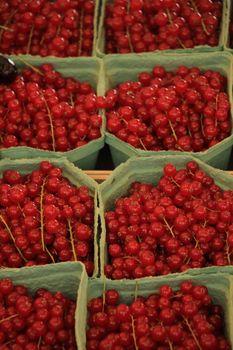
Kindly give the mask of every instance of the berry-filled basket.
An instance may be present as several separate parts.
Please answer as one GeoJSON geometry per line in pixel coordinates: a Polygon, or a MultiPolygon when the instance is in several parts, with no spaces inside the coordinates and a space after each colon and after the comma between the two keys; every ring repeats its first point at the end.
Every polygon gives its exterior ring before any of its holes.
{"type": "Polygon", "coordinates": [[[100,6],[100,0],[82,0],[78,2],[72,2],[68,0],[47,0],[42,2],[27,3],[27,1],[23,1],[19,4],[12,1],[1,4],[0,25],[1,25],[0,34],[1,38],[0,43],[0,53],[5,54],[28,55],[44,57],[85,57],[96,56],[96,44],[100,6]]]}
{"type": "Polygon", "coordinates": [[[86,286],[87,282],[87,278],[84,265],[76,262],[64,263],[18,269],[2,269],[0,272],[0,287],[3,292],[1,300],[1,332],[0,347],[3,349],[11,349],[11,346],[35,346],[35,344],[48,345],[50,340],[53,345],[62,346],[69,343],[71,349],[76,349],[77,344],[75,340],[75,336],[78,330],[78,323],[77,316],[78,312],[77,305],[80,297],[79,290],[86,286]],[[4,305],[4,300],[8,299],[12,300],[4,305]],[[70,301],[72,301],[72,309],[70,306],[70,301]],[[33,322],[28,322],[31,317],[33,322]],[[56,315],[54,310],[58,310],[56,315]],[[54,327],[57,327],[56,332],[54,327]],[[16,313],[12,315],[15,310],[16,313]],[[52,302],[50,305],[49,300],[52,302]]]}
{"type": "MultiPolygon", "coordinates": [[[[82,350],[95,346],[101,348],[112,343],[121,346],[126,342],[129,348],[141,348],[152,349],[156,346],[160,349],[177,349],[186,349],[188,344],[196,349],[207,349],[210,344],[218,350],[221,342],[223,349],[230,349],[233,343],[232,324],[232,276],[220,274],[213,276],[185,276],[149,278],[143,280],[129,281],[114,281],[102,279],[89,280],[86,295],[82,294],[83,299],[79,298],[78,307],[79,311],[77,321],[79,325],[77,335],[78,348],[82,350]],[[210,301],[214,310],[223,310],[222,315],[218,317],[220,328],[214,332],[214,336],[201,335],[206,332],[203,327],[202,332],[195,326],[194,319],[199,318],[193,308],[195,301],[192,296],[199,294],[199,307],[207,295],[207,305],[210,301]],[[177,302],[179,293],[185,295],[183,300],[184,304],[180,307],[177,302]],[[98,334],[99,324],[103,323],[107,320],[104,332],[98,334]],[[224,329],[220,340],[218,336],[219,329],[224,325],[224,329]],[[190,309],[188,300],[192,300],[192,306],[190,309]],[[178,295],[174,292],[179,290],[178,295]],[[92,324],[94,319],[96,323],[92,324]]],[[[203,318],[209,323],[209,319],[203,318]]]]}
{"type": "Polygon", "coordinates": [[[188,273],[197,275],[206,272],[213,274],[219,272],[232,273],[231,242],[232,221],[229,221],[229,211],[227,212],[228,218],[217,213],[225,212],[227,206],[221,207],[233,187],[233,177],[225,172],[211,167],[201,161],[189,156],[161,156],[133,158],[122,164],[99,186],[99,203],[102,231],[100,239],[100,269],[101,275],[115,280],[140,278],[147,276],[155,276],[174,273],[188,273]],[[189,187],[192,183],[199,188],[197,192],[189,187]],[[171,180],[167,181],[170,176],[169,171],[174,171],[171,180]],[[204,196],[211,196],[208,205],[204,196]],[[215,199],[214,191],[218,192],[219,200],[215,199]],[[167,164],[174,165],[169,170],[165,168],[167,164]],[[187,164],[191,163],[191,167],[187,164]]]}
{"type": "MultiPolygon", "coordinates": [[[[86,137],[79,138],[80,146],[76,147],[75,144],[67,151],[56,151],[57,143],[56,145],[58,134],[56,136],[55,123],[60,121],[62,126],[62,119],[66,119],[65,123],[67,123],[65,132],[66,142],[71,132],[75,130],[74,126],[68,126],[68,123],[74,119],[72,116],[60,115],[55,117],[52,111],[52,107],[58,110],[62,101],[69,108],[76,108],[77,102],[72,100],[67,104],[65,97],[59,97],[59,103],[52,106],[47,104],[48,115],[53,122],[46,121],[51,129],[49,132],[53,136],[55,141],[52,141],[51,136],[47,143],[51,144],[50,150],[40,149],[35,146],[31,147],[18,145],[7,148],[2,145],[0,152],[0,159],[7,158],[16,159],[42,157],[48,159],[52,157],[57,158],[65,157],[70,161],[74,163],[83,169],[94,169],[97,159],[99,151],[104,146],[104,141],[105,123],[103,115],[100,109],[95,109],[100,114],[88,113],[98,117],[101,121],[98,129],[92,129],[98,131],[98,135],[91,138],[85,144],[82,140],[86,137]]],[[[43,72],[37,68],[46,63],[53,66],[54,70],[66,78],[72,78],[84,84],[84,89],[87,82],[95,91],[97,97],[103,94],[103,83],[101,82],[102,68],[102,64],[100,60],[96,58],[67,58],[65,61],[60,58],[53,58],[49,57],[45,59],[26,55],[19,58],[16,56],[10,56],[20,72],[23,69],[31,70],[38,77],[43,77],[43,72]]],[[[37,103],[31,103],[26,94],[26,101],[32,108],[36,108],[30,117],[26,109],[26,113],[32,131],[35,126],[37,129],[35,136],[29,136],[27,143],[38,137],[38,132],[42,130],[47,130],[40,127],[40,121],[34,119],[38,113],[40,115],[43,108],[45,112],[44,107],[39,107],[37,103]]],[[[22,118],[23,107],[20,101],[20,105],[15,109],[20,108],[21,113],[19,117],[22,118]]],[[[26,129],[27,125],[21,121],[20,123],[14,122],[15,126],[23,124],[26,129]]],[[[90,120],[86,126],[88,131],[91,126],[90,120]]],[[[51,97],[57,99],[57,95],[55,96],[46,97],[47,101],[51,97]]],[[[45,95],[42,95],[45,102],[45,95]]],[[[58,126],[58,129],[65,128],[58,126]]],[[[15,101],[19,104],[19,100],[15,101]]],[[[29,85],[34,83],[29,83],[29,85]]]]}
{"type": "Polygon", "coordinates": [[[99,212],[97,198],[97,183],[67,160],[63,158],[46,161],[42,158],[38,158],[31,160],[26,159],[18,160],[5,159],[0,161],[1,195],[1,213],[0,217],[2,238],[1,257],[1,267],[18,267],[47,264],[67,261],[82,261],[86,267],[89,276],[97,276],[99,271],[99,256],[97,240],[99,212]],[[2,252],[8,248],[8,252],[2,252]]]}
{"type": "MultiPolygon", "coordinates": [[[[190,68],[194,67],[198,67],[202,72],[210,70],[218,72],[227,78],[227,82],[226,91],[230,105],[230,117],[232,122],[232,73],[231,54],[224,52],[214,53],[211,52],[207,53],[179,54],[175,55],[169,53],[165,54],[147,54],[131,55],[130,58],[123,55],[119,57],[104,56],[104,67],[106,80],[105,85],[106,91],[114,89],[118,84],[131,81],[138,81],[139,73],[146,72],[151,73],[153,67],[162,66],[166,71],[171,72],[176,71],[178,67],[183,66],[190,68]]],[[[226,169],[229,161],[233,140],[232,134],[216,144],[203,151],[189,152],[184,151],[180,152],[175,150],[166,150],[152,151],[136,148],[118,138],[107,130],[106,135],[106,142],[110,147],[111,152],[114,164],[116,166],[133,156],[170,155],[176,155],[180,154],[187,155],[191,155],[206,162],[211,165],[219,168],[226,169]]],[[[141,119],[140,115],[133,118],[141,119]]],[[[198,118],[202,118],[200,112],[198,118]]],[[[114,112],[115,107],[111,109],[114,112]]],[[[135,110],[137,114],[137,109],[133,109],[135,110]]]]}
{"type": "MultiPolygon", "coordinates": [[[[185,52],[201,52],[222,50],[224,46],[224,40],[227,24],[226,18],[227,18],[230,0],[223,0],[222,3],[221,19],[219,31],[219,37],[218,44],[212,46],[205,44],[199,45],[189,48],[184,45],[180,39],[179,43],[181,48],[171,49],[164,47],[160,49],[143,50],[141,47],[137,48],[134,52],[134,46],[130,32],[131,28],[136,20],[136,25],[141,24],[140,21],[143,23],[150,20],[141,19],[139,14],[134,14],[130,21],[130,6],[134,7],[133,1],[128,1],[126,6],[126,1],[118,4],[118,9],[119,13],[113,12],[112,18],[116,18],[117,23],[114,23],[116,30],[121,31],[128,36],[127,41],[125,35],[122,42],[124,38],[123,50],[124,52],[124,48],[129,48],[131,53],[123,52],[122,53],[130,57],[133,52],[141,53],[147,51],[154,52],[152,51],[158,52],[162,50],[166,52],[180,53],[185,52]],[[120,30],[122,25],[125,27],[125,24],[121,17],[125,15],[126,17],[125,11],[120,9],[121,4],[125,9],[127,6],[127,11],[129,26],[125,28],[120,30]]],[[[105,25],[106,17],[106,5],[116,2],[113,0],[103,0],[101,7],[96,46],[96,53],[100,58],[106,54],[106,30],[105,25]]],[[[156,10],[158,15],[161,12],[165,12],[165,16],[167,16],[171,26],[174,24],[172,20],[169,7],[156,10]]],[[[141,5],[145,1],[135,1],[135,13],[140,9],[141,5]]],[[[191,3],[191,9],[198,13],[198,7],[194,0],[191,3]]],[[[136,29],[131,33],[140,34],[145,31],[142,27],[141,31],[136,29]]],[[[209,34],[204,25],[204,21],[198,24],[203,26],[204,32],[209,34]]],[[[174,32],[170,35],[176,37],[178,36],[177,32],[174,32]]],[[[122,55],[118,53],[110,53],[115,56],[122,55]]],[[[114,31],[109,24],[108,32],[110,28],[114,33],[114,31]]],[[[156,4],[155,3],[155,8],[152,8],[153,13],[156,8],[156,4]]],[[[115,38],[115,42],[117,42],[117,35],[115,38]]],[[[162,39],[166,41],[166,36],[162,39]]],[[[157,30],[161,27],[159,24],[157,30]]],[[[152,10],[148,10],[149,14],[152,10]]],[[[162,46],[164,42],[161,40],[162,46]]],[[[192,32],[192,27],[190,33],[192,32]]],[[[198,21],[200,21],[199,17],[198,21]]]]}

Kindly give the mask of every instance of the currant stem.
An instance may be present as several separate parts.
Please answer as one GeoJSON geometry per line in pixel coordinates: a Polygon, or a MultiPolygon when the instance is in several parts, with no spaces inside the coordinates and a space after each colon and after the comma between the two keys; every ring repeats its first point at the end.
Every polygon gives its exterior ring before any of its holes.
{"type": "Polygon", "coordinates": [[[70,97],[70,102],[72,106],[73,108],[74,106],[73,94],[71,92],[70,97]]]}
{"type": "MultiPolygon", "coordinates": [[[[134,52],[133,46],[132,44],[131,37],[128,25],[126,28],[126,33],[128,38],[129,44],[130,52],[134,52]]],[[[128,1],[127,4],[127,15],[129,15],[130,11],[130,1],[128,1]]]]}
{"type": "Polygon", "coordinates": [[[74,241],[73,232],[71,221],[68,219],[67,219],[69,231],[70,236],[70,240],[72,248],[73,258],[74,256],[74,261],[75,261],[79,260],[77,259],[77,255],[75,249],[74,241]]]}
{"type": "Polygon", "coordinates": [[[7,29],[3,29],[5,28],[3,27],[8,28],[10,27],[7,27],[11,22],[12,19],[17,12],[17,10],[16,10],[12,12],[8,19],[5,23],[5,25],[0,27],[0,43],[1,41],[3,32],[5,32],[3,31],[7,29]]]}
{"type": "Polygon", "coordinates": [[[15,318],[19,316],[18,314],[13,314],[15,315],[12,315],[6,318],[0,320],[0,324],[5,321],[15,318]]]}
{"type": "Polygon", "coordinates": [[[165,217],[163,217],[163,219],[172,236],[173,237],[175,237],[175,235],[173,231],[172,230],[172,229],[167,221],[165,217]]]}
{"type": "Polygon", "coordinates": [[[50,251],[49,251],[47,247],[45,247],[45,250],[51,259],[53,264],[54,262],[55,264],[55,260],[53,256],[50,251]]]}
{"type": "Polygon", "coordinates": [[[171,129],[173,135],[176,141],[178,140],[176,139],[178,139],[174,129],[171,121],[169,119],[169,125],[171,129]]]}
{"type": "Polygon", "coordinates": [[[29,36],[27,47],[26,53],[29,54],[31,46],[32,39],[34,30],[34,26],[32,25],[29,36]]]}
{"type": "Polygon", "coordinates": [[[56,151],[55,141],[54,130],[52,115],[49,107],[45,97],[44,96],[45,95],[41,95],[43,96],[43,101],[44,100],[48,115],[49,119],[51,132],[52,142],[53,151],[56,151]]]}
{"type": "Polygon", "coordinates": [[[168,342],[170,350],[174,350],[172,342],[168,339],[168,342]]]}
{"type": "Polygon", "coordinates": [[[231,265],[231,256],[230,258],[231,254],[229,250],[228,238],[229,234],[227,230],[226,235],[226,253],[228,264],[231,265]]]}
{"type": "Polygon", "coordinates": [[[106,300],[106,295],[105,297],[106,289],[106,278],[104,275],[103,280],[103,294],[102,292],[103,296],[103,301],[102,312],[104,312],[106,300]]]}
{"type": "Polygon", "coordinates": [[[39,350],[41,345],[42,340],[40,336],[39,338],[37,346],[37,349],[39,350]]]}
{"type": "Polygon", "coordinates": [[[147,151],[147,149],[144,144],[141,138],[139,138],[139,141],[143,148],[143,149],[147,151]]]}
{"type": "Polygon", "coordinates": [[[80,56],[82,51],[82,47],[83,35],[83,25],[84,11],[82,7],[80,14],[80,22],[79,33],[80,31],[79,38],[79,43],[78,56],[80,56]]]}
{"type": "Polygon", "coordinates": [[[134,319],[132,315],[131,316],[132,331],[132,335],[133,337],[135,350],[138,350],[138,348],[135,329],[134,319]]]}
{"type": "Polygon", "coordinates": [[[0,219],[1,221],[5,226],[5,227],[11,238],[14,243],[16,249],[21,257],[24,261],[25,262],[27,262],[26,258],[24,257],[22,252],[21,251],[17,246],[15,243],[15,239],[13,234],[10,228],[2,215],[0,215],[0,219]]]}
{"type": "Polygon", "coordinates": [[[201,114],[200,123],[201,121],[201,131],[203,136],[205,136],[203,122],[203,114],[201,114]]]}
{"type": "Polygon", "coordinates": [[[13,32],[13,29],[2,25],[0,25],[0,29],[1,29],[5,31],[9,31],[13,32]]]}
{"type": "Polygon", "coordinates": [[[183,318],[184,320],[186,325],[187,325],[188,328],[193,338],[196,343],[196,344],[199,349],[199,350],[203,350],[193,330],[188,320],[184,317],[183,318]]]}
{"type": "Polygon", "coordinates": [[[140,264],[141,264],[141,261],[137,258],[133,256],[125,256],[121,258],[126,259],[132,259],[136,261],[140,264]]]}
{"type": "Polygon", "coordinates": [[[31,68],[32,70],[38,74],[43,76],[44,74],[38,69],[29,63],[21,57],[19,56],[17,56],[17,59],[23,63],[27,66],[31,68]]]}
{"type": "MultiPolygon", "coordinates": [[[[173,25],[173,22],[171,14],[169,10],[170,9],[166,9],[166,14],[167,12],[168,19],[171,25],[172,23],[173,25]]],[[[178,41],[181,47],[184,49],[186,48],[180,39],[178,37],[178,41]]]]}
{"type": "Polygon", "coordinates": [[[46,181],[46,177],[43,181],[42,185],[41,185],[40,202],[40,224],[41,238],[41,242],[43,251],[45,251],[44,233],[44,220],[43,205],[44,193],[44,189],[46,181]]]}
{"type": "MultiPolygon", "coordinates": [[[[217,112],[218,106],[218,99],[219,95],[217,93],[216,100],[216,107],[215,108],[217,112]]],[[[218,121],[217,123],[217,119],[215,116],[215,127],[217,127],[218,121]]]]}
{"type": "MultiPolygon", "coordinates": [[[[205,33],[205,34],[209,36],[210,34],[207,29],[205,25],[203,18],[201,21],[203,30],[205,33]]],[[[195,2],[195,0],[190,0],[191,2],[191,4],[193,8],[196,12],[197,13],[199,13],[199,11],[195,2]]]]}

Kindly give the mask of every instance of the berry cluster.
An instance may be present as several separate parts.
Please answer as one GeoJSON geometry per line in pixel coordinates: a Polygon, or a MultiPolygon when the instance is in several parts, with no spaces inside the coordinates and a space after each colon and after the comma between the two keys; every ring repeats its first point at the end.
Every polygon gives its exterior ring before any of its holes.
{"type": "Polygon", "coordinates": [[[76,305],[75,302],[65,297],[60,291],[53,294],[49,291],[45,289],[38,289],[33,297],[31,297],[26,287],[22,285],[14,285],[10,279],[2,279],[0,282],[0,292],[1,296],[0,307],[0,346],[1,350],[62,350],[66,349],[73,350],[77,349],[76,345],[74,327],[75,320],[74,319],[76,305]]]}
{"type": "Polygon", "coordinates": [[[61,57],[74,56],[91,56],[93,45],[93,27],[95,7],[95,2],[92,0],[58,0],[54,1],[46,0],[3,0],[0,4],[0,52],[6,54],[24,54],[39,55],[44,57],[49,55],[61,57]]]}
{"type": "Polygon", "coordinates": [[[231,132],[230,105],[228,96],[225,91],[227,79],[218,72],[210,70],[201,72],[198,67],[189,68],[185,66],[178,67],[175,72],[167,72],[163,66],[155,66],[151,72],[144,72],[140,73],[136,82],[127,81],[120,84],[114,89],[109,90],[106,95],[107,119],[107,130],[122,140],[137,148],[156,151],[165,150],[191,151],[196,152],[203,151],[216,144],[228,136],[231,132]]]}
{"type": "Polygon", "coordinates": [[[224,336],[224,320],[222,309],[219,305],[214,305],[206,287],[202,285],[193,285],[190,281],[186,281],[180,284],[179,291],[173,291],[169,285],[165,285],[160,288],[159,293],[155,293],[147,297],[135,297],[135,300],[128,305],[124,303],[119,303],[119,293],[113,289],[106,291],[104,302],[102,297],[92,299],[88,304],[89,314],[87,336],[87,350],[120,350],[127,349],[132,350],[136,349],[143,350],[213,350],[230,350],[231,348],[229,343],[224,336]]]}
{"type": "Polygon", "coordinates": [[[83,261],[90,276],[93,271],[93,237],[94,203],[93,198],[90,196],[88,188],[84,186],[76,187],[70,183],[71,182],[62,176],[62,169],[54,166],[49,161],[42,161],[38,170],[35,170],[27,175],[22,175],[16,170],[5,170],[0,181],[0,267],[18,267],[45,264],[53,262],[76,260],[83,261]]]}
{"type": "Polygon", "coordinates": [[[121,53],[123,54],[133,52],[139,53],[148,51],[174,49],[181,48],[192,48],[198,45],[218,46],[219,35],[222,13],[222,1],[218,0],[155,0],[151,1],[143,0],[115,0],[106,5],[105,30],[106,28],[106,43],[105,47],[106,53],[121,53]]]}
{"type": "Polygon", "coordinates": [[[106,213],[105,217],[107,230],[107,240],[109,261],[105,268],[106,276],[113,279],[132,278],[139,278],[147,276],[152,276],[184,271],[190,268],[200,268],[214,265],[218,266],[233,265],[233,190],[225,191],[215,184],[214,180],[200,169],[195,161],[187,162],[186,168],[178,170],[171,164],[167,164],[164,168],[164,174],[160,179],[157,185],[136,182],[132,184],[128,196],[117,199],[115,203],[115,209],[106,213]]]}
{"type": "Polygon", "coordinates": [[[59,151],[64,152],[84,145],[90,141],[101,137],[101,129],[102,119],[98,112],[98,98],[90,84],[76,80],[72,78],[65,78],[49,64],[44,64],[37,68],[25,68],[16,78],[11,84],[0,84],[0,148],[6,148],[14,146],[28,146],[45,150],[59,151]]]}

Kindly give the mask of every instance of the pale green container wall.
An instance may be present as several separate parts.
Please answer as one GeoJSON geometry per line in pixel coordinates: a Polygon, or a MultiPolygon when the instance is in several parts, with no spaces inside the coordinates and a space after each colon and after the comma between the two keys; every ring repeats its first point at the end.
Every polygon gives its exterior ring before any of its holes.
{"type": "MultiPolygon", "coordinates": [[[[100,248],[100,270],[101,276],[104,276],[104,266],[107,260],[106,228],[104,214],[105,212],[114,208],[114,203],[117,198],[127,195],[131,183],[135,181],[146,182],[157,184],[163,173],[163,168],[165,164],[170,163],[174,164],[179,169],[184,168],[187,162],[191,160],[196,160],[201,169],[211,176],[220,187],[225,190],[233,188],[233,176],[221,170],[216,169],[193,157],[184,155],[175,156],[173,155],[169,155],[165,156],[141,157],[133,157],[113,171],[106,181],[103,182],[99,187],[99,203],[101,227],[100,248]]],[[[206,269],[211,269],[212,273],[216,273],[219,269],[215,267],[208,268],[196,269],[193,273],[191,269],[187,273],[193,274],[204,273],[206,269]]],[[[228,272],[229,267],[225,269],[228,272]]],[[[226,272],[224,268],[222,272],[226,272]]]]}
{"type": "MultiPolygon", "coordinates": [[[[113,87],[122,82],[130,80],[136,81],[139,73],[143,71],[151,71],[155,65],[161,65],[170,71],[174,71],[178,66],[183,65],[190,67],[198,67],[203,70],[211,69],[218,71],[228,78],[228,85],[227,90],[231,105],[231,119],[233,115],[232,94],[232,57],[229,53],[223,52],[208,53],[178,54],[175,55],[170,53],[164,54],[159,53],[141,54],[132,54],[130,58],[123,55],[117,57],[107,56],[104,57],[105,85],[106,90],[113,87]]],[[[109,145],[114,164],[116,166],[133,156],[170,155],[191,155],[206,162],[211,165],[222,169],[226,169],[229,162],[233,141],[233,134],[216,145],[203,152],[189,152],[167,151],[146,151],[135,148],[119,139],[112,134],[106,132],[106,143],[109,145]]]]}
{"type": "Polygon", "coordinates": [[[229,46],[230,39],[229,32],[229,27],[231,18],[232,8],[232,0],[227,0],[226,3],[226,7],[225,24],[225,28],[223,36],[224,51],[225,50],[230,53],[233,53],[233,49],[230,49],[229,46]]]}
{"type": "MultiPolygon", "coordinates": [[[[213,47],[206,45],[201,46],[197,46],[191,49],[173,49],[161,51],[159,50],[153,51],[156,53],[160,53],[160,52],[177,54],[178,53],[184,53],[207,52],[212,52],[219,51],[223,50],[226,30],[227,23],[226,21],[227,13],[229,6],[229,0],[223,0],[222,20],[219,38],[219,43],[217,47],[213,47]]],[[[104,26],[105,10],[105,5],[114,1],[110,0],[102,0],[99,22],[95,53],[96,53],[98,57],[102,57],[106,55],[113,57],[119,57],[123,55],[130,58],[132,54],[105,54],[105,30],[104,26]]]]}
{"type": "MultiPolygon", "coordinates": [[[[87,145],[65,152],[60,152],[46,151],[29,147],[15,147],[0,149],[0,159],[7,158],[14,159],[44,157],[42,158],[58,158],[65,157],[70,161],[81,168],[86,170],[90,169],[94,169],[100,149],[104,147],[105,121],[102,110],[100,113],[103,117],[103,122],[101,130],[101,137],[88,143],[87,145]]],[[[103,65],[101,60],[97,58],[68,58],[66,59],[47,57],[43,59],[36,57],[25,55],[21,58],[28,63],[36,67],[46,62],[53,64],[54,68],[66,77],[71,77],[81,81],[90,83],[97,93],[100,96],[104,94],[104,82],[102,82],[103,70],[103,65]]],[[[9,56],[17,65],[19,68],[26,67],[24,63],[16,56],[9,56]]]]}
{"type": "Polygon", "coordinates": [[[203,284],[208,288],[209,293],[212,297],[215,304],[223,306],[226,329],[226,334],[233,347],[233,340],[232,297],[233,299],[232,290],[232,277],[222,274],[217,275],[199,276],[193,276],[187,275],[183,276],[179,275],[175,276],[168,276],[151,278],[147,278],[131,281],[127,280],[113,281],[105,279],[98,279],[90,280],[88,284],[88,289],[84,300],[80,298],[77,306],[79,311],[78,316],[78,324],[77,341],[79,350],[86,350],[86,335],[87,313],[87,302],[93,298],[103,296],[104,285],[105,283],[106,289],[116,289],[120,294],[120,302],[128,303],[134,301],[135,292],[136,288],[138,290],[137,295],[146,297],[158,291],[161,286],[168,283],[174,290],[178,289],[181,282],[187,280],[191,280],[195,284],[203,284]]]}
{"type": "MultiPolygon", "coordinates": [[[[90,192],[94,199],[94,243],[93,241],[94,249],[94,268],[93,277],[97,276],[99,272],[99,256],[97,236],[98,232],[98,220],[99,214],[97,194],[98,194],[98,187],[97,183],[66,159],[65,158],[55,159],[48,159],[52,164],[61,168],[63,176],[67,178],[74,185],[78,187],[83,185],[87,186],[90,190],[90,192]]],[[[23,174],[27,174],[39,168],[39,163],[45,159],[43,158],[30,159],[32,160],[27,159],[15,160],[5,159],[0,161],[0,179],[2,176],[3,171],[10,169],[11,170],[16,170],[23,174]]]]}
{"type": "Polygon", "coordinates": [[[78,293],[81,292],[87,288],[87,277],[83,263],[73,262],[68,263],[62,263],[40,266],[31,267],[27,267],[19,269],[0,269],[0,279],[6,278],[10,278],[15,285],[23,285],[28,288],[29,292],[33,295],[39,288],[45,288],[54,293],[58,291],[63,293],[67,297],[75,301],[76,301],[75,322],[75,328],[76,340],[77,338],[79,325],[78,324],[78,314],[79,314],[77,305],[81,302],[78,300],[82,297],[82,293],[78,293]]]}

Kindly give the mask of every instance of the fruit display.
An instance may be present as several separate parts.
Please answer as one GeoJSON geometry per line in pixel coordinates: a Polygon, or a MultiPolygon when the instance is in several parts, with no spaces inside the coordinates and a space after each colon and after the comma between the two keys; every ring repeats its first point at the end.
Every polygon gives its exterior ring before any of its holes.
{"type": "Polygon", "coordinates": [[[107,130],[121,140],[138,149],[157,151],[166,150],[196,152],[203,152],[228,137],[231,133],[232,126],[230,114],[230,99],[227,92],[227,78],[220,73],[211,69],[204,70],[194,66],[190,68],[184,65],[180,65],[174,71],[170,71],[161,65],[155,65],[151,71],[141,71],[136,81],[126,80],[112,87],[106,94],[106,106],[107,130]]]}
{"type": "Polygon", "coordinates": [[[150,350],[154,349],[159,350],[230,350],[231,346],[224,333],[224,314],[221,306],[214,303],[210,294],[205,286],[187,280],[182,282],[177,290],[173,288],[168,284],[162,285],[159,290],[147,296],[141,296],[135,295],[135,299],[127,302],[122,301],[122,295],[115,289],[109,289],[104,293],[103,297],[97,297],[90,300],[88,304],[87,340],[86,345],[86,350],[103,350],[107,349],[116,350],[126,349],[150,350]]]}
{"type": "Polygon", "coordinates": [[[0,84],[0,148],[6,148],[20,146],[27,146],[39,149],[46,150],[65,152],[82,146],[93,140],[100,138],[101,134],[102,117],[98,113],[98,98],[92,86],[86,82],[82,82],[70,77],[66,77],[54,69],[53,64],[43,64],[38,67],[25,68],[19,73],[14,81],[8,84],[0,84]]]}
{"type": "MultiPolygon", "coordinates": [[[[9,169],[2,171],[2,177],[0,181],[0,264],[2,268],[11,267],[18,268],[24,266],[40,265],[68,261],[82,261],[85,265],[88,274],[92,275],[94,267],[94,199],[89,189],[84,185],[75,185],[64,175],[61,167],[54,165],[48,161],[43,161],[32,171],[21,171],[14,170],[19,166],[17,162],[14,168],[9,169]]],[[[27,170],[30,165],[26,165],[27,170]]]]}
{"type": "Polygon", "coordinates": [[[231,0],[0,0],[0,350],[233,350],[233,176],[220,169],[232,169],[233,125],[233,77],[231,0]]]}
{"type": "Polygon", "coordinates": [[[1,1],[0,6],[0,52],[6,54],[25,54],[38,55],[43,57],[48,56],[66,57],[71,56],[75,57],[80,56],[91,56],[93,50],[95,11],[95,1],[91,0],[58,0],[54,1],[46,0],[37,0],[33,1],[23,0],[12,0],[8,1],[1,1]]]}
{"type": "MultiPolygon", "coordinates": [[[[167,163],[164,168],[163,175],[159,177],[156,185],[148,182],[131,181],[127,194],[116,199],[111,210],[105,212],[107,250],[108,254],[108,260],[105,264],[104,272],[108,278],[117,279],[125,278],[129,279],[168,274],[178,272],[183,272],[193,268],[201,268],[211,266],[218,266],[233,265],[232,255],[233,249],[233,225],[232,216],[233,192],[230,188],[223,190],[215,183],[214,179],[202,170],[195,161],[188,161],[186,166],[178,169],[171,163],[167,163]]],[[[127,191],[125,183],[124,185],[125,191],[127,191]]]]}
{"type": "Polygon", "coordinates": [[[188,49],[205,45],[212,47],[218,46],[222,22],[222,12],[223,2],[219,0],[155,0],[151,1],[143,0],[116,0],[112,1],[105,1],[105,16],[104,20],[105,34],[105,53],[110,54],[117,53],[122,54],[133,53],[150,52],[158,50],[179,49],[188,49]]]}
{"type": "Polygon", "coordinates": [[[43,288],[38,289],[33,296],[29,292],[28,288],[23,285],[14,284],[10,278],[0,279],[0,291],[1,295],[0,308],[0,346],[1,350],[39,350],[51,350],[49,349],[63,350],[66,348],[73,350],[77,349],[74,329],[76,302],[66,297],[60,292],[53,293],[43,288]]]}

